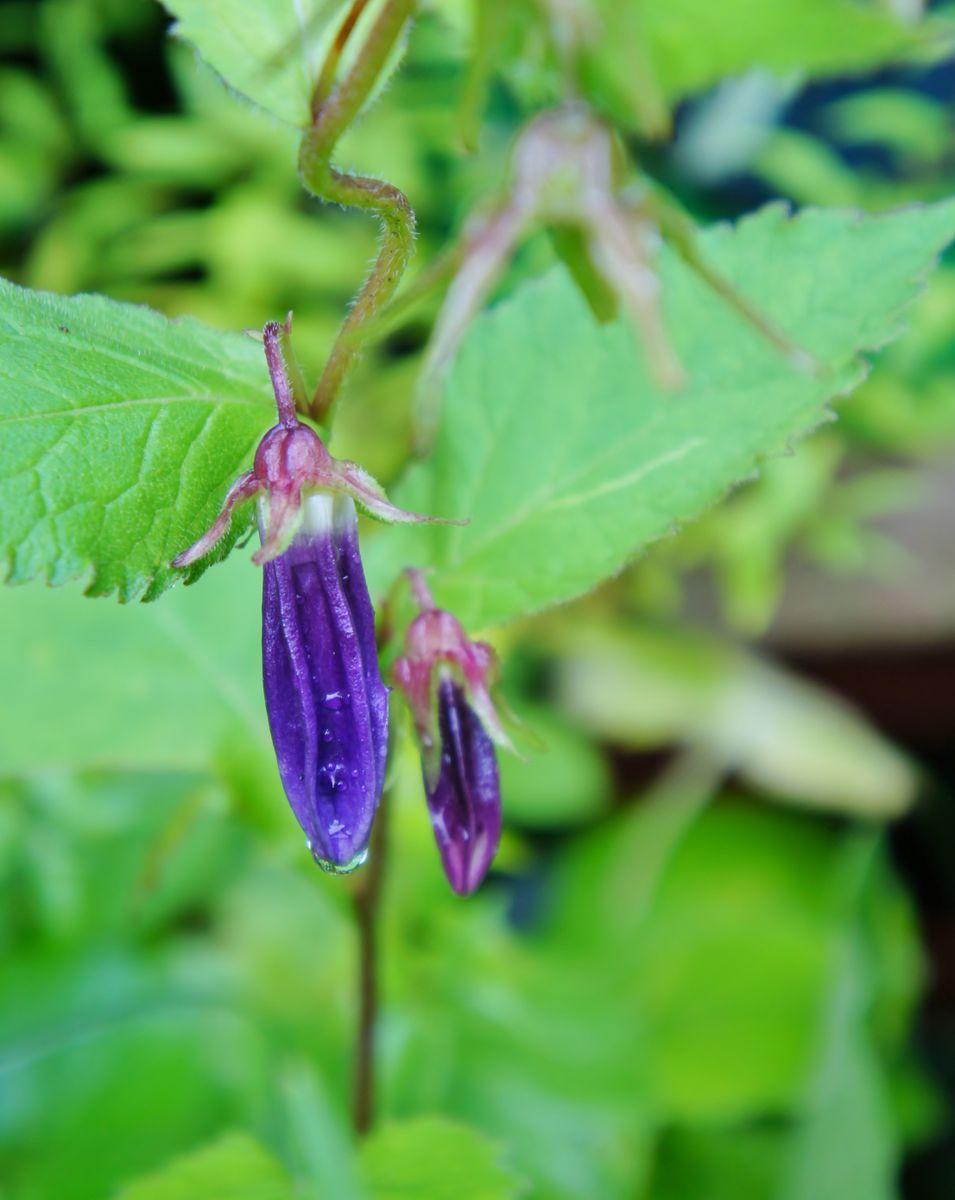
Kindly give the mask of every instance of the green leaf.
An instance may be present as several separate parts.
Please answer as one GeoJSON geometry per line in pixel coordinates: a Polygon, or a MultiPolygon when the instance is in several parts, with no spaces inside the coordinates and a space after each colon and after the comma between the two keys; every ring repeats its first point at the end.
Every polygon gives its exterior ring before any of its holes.
{"type": "Polygon", "coordinates": [[[14,702],[8,704],[0,728],[0,765],[9,773],[40,767],[206,768],[227,737],[237,732],[244,745],[268,743],[261,684],[259,615],[260,573],[242,554],[210,574],[199,588],[177,588],[159,605],[117,606],[91,603],[74,589],[0,589],[0,626],[17,634],[0,639],[0,678],[17,682],[14,702]]]}
{"type": "Polygon", "coordinates": [[[781,1163],[787,1148],[787,1132],[781,1122],[768,1121],[724,1127],[689,1126],[666,1130],[658,1148],[653,1177],[653,1200],[685,1200],[689,1197],[705,1196],[710,1200],[768,1200],[775,1195],[781,1172],[781,1163]]]}
{"type": "Polygon", "coordinates": [[[604,911],[591,912],[590,919],[612,946],[631,936],[637,948],[628,960],[631,986],[649,1023],[646,1033],[655,1093],[677,1120],[705,1121],[785,1107],[798,1089],[810,1050],[819,995],[825,981],[826,957],[824,940],[833,920],[831,893],[837,844],[808,822],[781,822],[776,813],[723,804],[680,832],[646,905],[627,912],[628,898],[643,887],[635,873],[633,849],[641,823],[641,808],[613,830],[622,844],[605,851],[609,871],[598,884],[604,911]]]}
{"type": "MultiPolygon", "coordinates": [[[[271,396],[262,350],[250,338],[213,331],[192,320],[170,321],[147,308],[115,303],[97,295],[66,298],[25,290],[0,280],[0,509],[4,514],[0,555],[9,582],[23,582],[43,575],[52,585],[82,578],[90,595],[118,593],[121,600],[156,597],[181,573],[169,570],[168,562],[211,522],[230,483],[249,463],[254,444],[272,421],[271,396]]],[[[238,520],[232,541],[248,520],[238,520]]]]}
{"type": "Polygon", "coordinates": [[[662,255],[661,272],[667,323],[690,380],[678,395],[663,395],[654,388],[629,325],[598,326],[563,270],[552,271],[476,321],[448,380],[440,434],[431,460],[412,471],[395,498],[406,507],[452,517],[470,517],[468,526],[394,530],[376,540],[369,555],[373,586],[381,590],[407,562],[434,567],[437,598],[472,628],[503,622],[583,593],[622,568],[641,548],[715,503],[732,485],[752,475],[762,457],[778,454],[829,416],[826,402],[856,386],[866,373],[860,354],[879,348],[900,331],[900,313],[914,299],[939,252],[955,233],[955,203],[878,216],[808,210],[791,219],[774,204],[736,225],[711,228],[700,238],[703,256],[825,367],[818,375],[798,372],[669,250],[662,255]]]}
{"type": "MultiPolygon", "coordinates": [[[[835,1200],[850,1193],[878,1200],[894,1200],[898,1195],[895,1180],[900,1155],[889,1104],[883,1068],[867,1023],[876,989],[873,955],[856,912],[850,912],[834,943],[833,970],[814,1059],[808,1077],[802,1120],[796,1134],[780,1200],[835,1200]]],[[[861,889],[874,861],[875,839],[864,833],[846,847],[842,872],[847,904],[858,905],[861,889]]]]}
{"type": "Polygon", "coordinates": [[[497,1146],[466,1126],[438,1117],[423,1117],[418,1119],[385,1124],[363,1143],[360,1160],[363,1175],[374,1200],[506,1200],[523,1194],[518,1179],[510,1170],[499,1164],[500,1154],[497,1146]]]}
{"type": "MultiPolygon", "coordinates": [[[[710,85],[718,79],[759,66],[780,73],[801,70],[820,75],[865,70],[873,65],[898,58],[918,46],[941,45],[939,23],[906,26],[889,12],[843,0],[775,0],[770,4],[731,0],[716,6],[706,0],[647,0],[639,5],[600,0],[602,10],[607,10],[613,32],[629,30],[636,36],[633,26],[639,24],[658,83],[672,102],[710,85]],[[638,10],[638,19],[629,21],[616,10],[638,10]]],[[[606,38],[606,50],[622,81],[623,71],[617,61],[627,43],[618,36],[606,38]]]]}
{"type": "Polygon", "coordinates": [[[119,1193],[118,1200],[196,1200],[200,1197],[207,1197],[211,1200],[294,1200],[295,1195],[292,1181],[278,1162],[255,1140],[246,1134],[237,1132],[225,1136],[215,1143],[179,1159],[157,1173],[133,1183],[119,1193]]]}
{"type": "MultiPolygon", "coordinates": [[[[79,776],[62,772],[42,772],[25,779],[0,779],[0,805],[8,822],[0,841],[0,884],[4,913],[29,924],[35,935],[79,942],[84,935],[100,941],[132,929],[161,928],[179,914],[209,903],[234,878],[243,844],[243,832],[221,816],[230,798],[206,777],[189,774],[89,772],[79,776]]],[[[16,935],[13,920],[0,925],[0,938],[16,935]]]]}
{"type": "MultiPolygon", "coordinates": [[[[577,955],[576,972],[602,978],[613,961],[623,977],[616,987],[648,1024],[641,1036],[655,1076],[651,1091],[674,1121],[713,1123],[745,1119],[761,1112],[799,1111],[814,1104],[821,1056],[830,1051],[826,1009],[842,965],[841,952],[848,908],[853,921],[860,921],[860,899],[845,885],[859,861],[859,844],[880,869],[872,874],[868,900],[877,911],[901,897],[886,871],[879,835],[840,832],[799,816],[738,803],[724,796],[704,810],[691,773],[648,795],[616,821],[570,847],[555,887],[550,938],[566,963],[577,955]]],[[[897,1018],[900,1007],[887,959],[896,951],[879,930],[867,941],[871,975],[867,1006],[888,1004],[897,1018]]],[[[911,928],[899,934],[901,943],[911,954],[915,939],[911,928]]],[[[859,1031],[863,1009],[850,1016],[859,1031]]]]}
{"type": "Polygon", "coordinates": [[[329,1080],[322,1079],[314,1063],[296,1062],[284,1068],[280,1080],[280,1090],[283,1103],[281,1117],[290,1156],[297,1176],[308,1181],[311,1196],[326,1194],[336,1200],[368,1200],[365,1191],[359,1182],[352,1134],[346,1124],[345,1115],[329,1093],[329,1080]]]}
{"type": "Polygon", "coordinates": [[[881,1065],[864,1024],[864,1014],[857,1009],[859,984],[850,965],[838,980],[826,1021],[825,1037],[814,1071],[804,1124],[797,1135],[781,1200],[834,1200],[854,1192],[875,1200],[894,1200],[898,1195],[895,1184],[899,1153],[881,1065]]]}
{"type": "MultiPolygon", "coordinates": [[[[178,19],[171,32],[192,44],[228,85],[274,116],[298,128],[311,123],[311,96],[340,19],[349,7],[343,0],[161,0],[165,8],[178,19]]],[[[382,7],[373,3],[372,10],[382,7]]],[[[361,24],[367,25],[367,14],[361,24]]]]}

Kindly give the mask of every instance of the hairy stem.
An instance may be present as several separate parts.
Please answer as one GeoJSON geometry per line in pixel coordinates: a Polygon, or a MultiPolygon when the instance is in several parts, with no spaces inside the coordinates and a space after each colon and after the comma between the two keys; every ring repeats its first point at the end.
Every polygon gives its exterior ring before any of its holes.
{"type": "Polygon", "coordinates": [[[369,0],[354,0],[342,23],[328,52],[319,77],[314,87],[311,99],[312,118],[314,120],[331,91],[343,51],[362,13],[367,6],[369,0]]]}
{"type": "Polygon", "coordinates": [[[354,1067],[353,1126],[356,1134],[361,1137],[368,1133],[374,1121],[375,1105],[375,1029],[378,1007],[378,912],[387,851],[387,809],[388,791],[386,787],[380,803],[372,835],[368,867],[359,878],[354,898],[359,946],[359,982],[358,993],[359,1007],[354,1067]]]}
{"type": "Polygon", "coordinates": [[[345,173],[332,167],[330,160],[338,140],[366,102],[415,7],[416,0],[389,0],[382,8],[353,65],[339,84],[325,97],[322,90],[330,87],[329,73],[336,68],[341,51],[365,5],[361,0],[355,0],[340,29],[331,55],[332,65],[324,68],[313,97],[313,123],[303,136],[299,156],[299,171],[305,187],[321,200],[371,212],[380,219],[380,251],[338,334],[309,407],[309,415],[321,423],[326,422],[344,378],[365,341],[365,325],[394,292],[413,252],[415,221],[409,202],[399,189],[380,180],[345,173]]]}

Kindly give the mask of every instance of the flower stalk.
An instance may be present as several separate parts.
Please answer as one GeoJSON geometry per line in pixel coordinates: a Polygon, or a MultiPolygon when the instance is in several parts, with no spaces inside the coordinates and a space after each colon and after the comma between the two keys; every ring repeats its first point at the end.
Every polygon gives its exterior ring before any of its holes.
{"type": "Polygon", "coordinates": [[[415,0],[387,0],[348,73],[334,88],[330,79],[364,4],[356,2],[346,16],[312,96],[312,125],[304,133],[299,152],[299,171],[304,187],[321,200],[370,212],[380,220],[380,241],[378,255],[337,335],[314,394],[305,411],[319,423],[326,424],[344,379],[364,345],[367,323],[393,295],[413,252],[415,228],[414,213],[405,195],[393,185],[374,178],[346,173],[332,166],[331,159],[339,139],[367,101],[416,7],[415,0]]]}

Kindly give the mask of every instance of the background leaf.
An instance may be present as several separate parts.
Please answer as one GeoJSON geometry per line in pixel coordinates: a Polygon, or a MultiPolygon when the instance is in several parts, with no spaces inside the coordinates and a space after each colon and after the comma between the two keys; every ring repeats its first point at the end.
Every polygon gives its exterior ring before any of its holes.
{"type": "Polygon", "coordinates": [[[778,453],[826,418],[826,401],[853,388],[866,374],[859,353],[878,348],[899,332],[899,313],[918,293],[918,284],[955,231],[955,205],[950,203],[875,217],[809,210],[790,220],[781,206],[771,205],[734,227],[713,227],[701,238],[704,257],[826,367],[818,376],[798,372],[670,252],[661,261],[667,322],[690,380],[679,394],[665,397],[653,387],[629,326],[597,326],[569,279],[560,269],[529,285],[476,322],[448,380],[439,438],[432,458],[410,474],[396,501],[418,511],[471,519],[466,527],[390,531],[372,549],[373,580],[380,590],[406,562],[435,566],[436,597],[472,628],[498,623],[578,595],[621,569],[640,548],[714,503],[731,485],[752,474],[762,456],[778,453]]]}
{"type": "MultiPolygon", "coordinates": [[[[230,482],[248,464],[254,444],[271,422],[271,397],[262,349],[249,337],[216,332],[188,319],[173,322],[147,309],[92,296],[69,298],[27,291],[0,280],[0,426],[4,447],[4,470],[0,485],[0,508],[4,515],[0,551],[9,582],[23,582],[41,576],[54,585],[82,577],[89,595],[118,592],[120,599],[154,598],[178,576],[167,563],[211,521],[230,482]]],[[[232,540],[249,520],[248,513],[237,521],[232,540]]]]}
{"type": "Polygon", "coordinates": [[[268,744],[262,695],[259,620],[261,574],[242,552],[194,588],[177,588],[159,605],[119,606],[89,603],[76,589],[0,589],[0,625],[17,631],[17,637],[0,639],[0,677],[20,680],[16,704],[9,705],[0,726],[0,762],[7,773],[42,766],[70,767],[203,768],[231,734],[237,733],[245,743],[268,744]]]}
{"type": "MultiPolygon", "coordinates": [[[[312,93],[331,43],[350,5],[343,0],[162,0],[163,5],[178,19],[171,32],[193,45],[224,82],[269,114],[297,128],[310,126],[312,93]]],[[[342,53],[338,71],[339,79],[355,59],[366,32],[383,6],[382,0],[372,0],[360,17],[342,53]]],[[[365,106],[372,104],[404,54],[404,38],[399,38],[365,106]]]]}
{"type": "Polygon", "coordinates": [[[364,1142],[361,1152],[362,1171],[374,1200],[509,1200],[523,1194],[515,1175],[499,1163],[500,1151],[494,1144],[466,1126],[439,1117],[422,1117],[411,1121],[390,1123],[380,1128],[364,1142]]]}
{"type": "MultiPolygon", "coordinates": [[[[835,1200],[853,1190],[874,1200],[891,1200],[896,1195],[895,1178],[898,1167],[898,1139],[893,1126],[884,1073],[869,1027],[877,980],[873,967],[871,946],[867,943],[857,913],[850,911],[832,943],[833,967],[812,1067],[809,1074],[802,1120],[796,1134],[780,1200],[835,1200]]],[[[861,834],[845,853],[843,887],[846,903],[857,903],[866,873],[871,871],[876,845],[873,835],[861,834]]]]}
{"type": "MultiPolygon", "coordinates": [[[[667,97],[673,101],[706,87],[719,78],[761,66],[780,73],[801,69],[816,74],[856,72],[928,44],[939,34],[939,25],[906,26],[888,10],[854,4],[851,0],[776,0],[771,6],[752,0],[732,0],[716,7],[705,0],[651,0],[640,5],[603,0],[601,7],[618,30],[628,21],[640,28],[658,79],[667,97]]],[[[609,38],[607,62],[616,64],[621,41],[609,38]]]]}
{"type": "Polygon", "coordinates": [[[182,1158],[162,1170],[123,1189],[119,1194],[119,1200],[196,1200],[200,1197],[207,1197],[211,1200],[294,1200],[294,1189],[291,1180],[276,1160],[254,1139],[244,1133],[233,1133],[225,1136],[215,1143],[182,1158]]]}
{"type": "Polygon", "coordinates": [[[310,122],[310,96],[339,15],[348,6],[340,0],[163,0],[164,6],[178,19],[172,32],[193,44],[225,82],[268,112],[290,124],[301,127],[310,122]]]}

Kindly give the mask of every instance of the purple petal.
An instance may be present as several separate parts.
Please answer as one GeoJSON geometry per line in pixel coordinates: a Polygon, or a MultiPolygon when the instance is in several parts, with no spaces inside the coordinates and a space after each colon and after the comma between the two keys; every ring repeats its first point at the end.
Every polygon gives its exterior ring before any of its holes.
{"type": "MultiPolygon", "coordinates": [[[[375,630],[374,613],[362,567],[358,542],[357,523],[352,509],[352,519],[342,531],[337,550],[341,564],[340,573],[342,588],[346,601],[353,614],[361,613],[361,619],[356,619],[355,626],[365,673],[366,690],[371,714],[372,728],[384,732],[376,741],[376,795],[380,798],[384,783],[388,745],[389,688],[383,683],[380,672],[375,630]]],[[[350,506],[351,501],[340,497],[338,503],[350,506]]]]}
{"type": "Polygon", "coordinates": [[[283,787],[316,861],[328,870],[348,871],[364,862],[373,819],[382,790],[388,737],[388,690],[381,680],[375,644],[374,617],[359,555],[354,505],[350,498],[317,493],[304,499],[302,526],[287,551],[264,565],[263,616],[263,670],[266,707],[283,787]]]}
{"type": "Polygon", "coordinates": [[[447,877],[453,889],[461,895],[474,891],[483,878],[498,848],[501,830],[501,804],[499,778],[494,745],[466,698],[464,690],[449,677],[441,678],[438,690],[438,710],[441,745],[440,773],[434,787],[425,786],[432,823],[447,877]]]}

